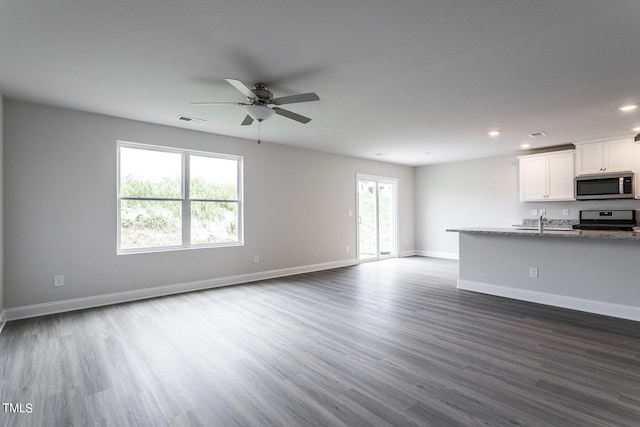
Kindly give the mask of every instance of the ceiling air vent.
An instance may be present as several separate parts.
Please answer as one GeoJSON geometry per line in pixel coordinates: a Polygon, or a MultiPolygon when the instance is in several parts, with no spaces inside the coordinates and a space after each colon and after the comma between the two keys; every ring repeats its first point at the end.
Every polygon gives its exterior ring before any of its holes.
{"type": "Polygon", "coordinates": [[[534,138],[547,136],[548,135],[544,132],[540,131],[541,132],[537,132],[528,134],[528,136],[534,138]]]}
{"type": "Polygon", "coordinates": [[[181,121],[182,121],[195,123],[202,124],[206,122],[206,120],[204,119],[195,118],[181,115],[176,118],[181,121]]]}

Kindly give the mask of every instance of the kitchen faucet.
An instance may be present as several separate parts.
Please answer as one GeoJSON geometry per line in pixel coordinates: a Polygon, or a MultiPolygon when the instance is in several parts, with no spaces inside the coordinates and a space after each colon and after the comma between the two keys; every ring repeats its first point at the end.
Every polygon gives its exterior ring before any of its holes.
{"type": "Polygon", "coordinates": [[[538,232],[541,233],[544,231],[544,223],[548,222],[547,221],[547,218],[546,218],[544,213],[540,215],[538,225],[538,232]]]}

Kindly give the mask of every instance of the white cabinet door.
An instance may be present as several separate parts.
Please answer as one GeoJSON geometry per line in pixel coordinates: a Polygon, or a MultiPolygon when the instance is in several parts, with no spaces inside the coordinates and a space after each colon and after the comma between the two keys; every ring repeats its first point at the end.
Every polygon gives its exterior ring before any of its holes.
{"type": "Polygon", "coordinates": [[[563,153],[555,155],[551,154],[547,156],[547,200],[574,200],[574,152],[570,153],[563,153]]]}
{"type": "Polygon", "coordinates": [[[603,145],[600,141],[595,143],[590,143],[577,145],[576,156],[577,172],[579,175],[601,173],[603,169],[604,158],[603,145]]]}
{"type": "Polygon", "coordinates": [[[603,148],[604,172],[632,171],[637,169],[637,165],[634,164],[634,144],[629,137],[629,139],[616,140],[603,143],[603,148]]]}
{"type": "Polygon", "coordinates": [[[539,154],[519,157],[520,196],[520,200],[527,202],[569,200],[574,200],[574,150],[565,150],[556,152],[539,154]]]}
{"type": "Polygon", "coordinates": [[[544,201],[546,193],[546,159],[542,156],[533,156],[529,157],[521,157],[519,162],[520,182],[520,201],[544,201]]]}

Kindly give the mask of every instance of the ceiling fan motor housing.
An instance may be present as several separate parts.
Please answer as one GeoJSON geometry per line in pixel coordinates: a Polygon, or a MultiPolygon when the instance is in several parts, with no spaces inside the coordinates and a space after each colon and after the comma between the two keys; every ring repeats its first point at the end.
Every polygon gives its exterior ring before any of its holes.
{"type": "Polygon", "coordinates": [[[273,93],[267,89],[267,85],[260,83],[255,83],[252,91],[258,98],[260,100],[269,103],[273,100],[273,93]]]}

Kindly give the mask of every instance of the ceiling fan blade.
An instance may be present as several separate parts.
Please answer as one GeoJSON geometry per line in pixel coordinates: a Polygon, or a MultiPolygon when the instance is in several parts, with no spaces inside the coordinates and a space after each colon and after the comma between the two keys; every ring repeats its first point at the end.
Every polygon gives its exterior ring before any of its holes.
{"type": "Polygon", "coordinates": [[[256,99],[256,95],[243,83],[240,81],[235,79],[231,79],[227,78],[225,80],[248,98],[251,99],[256,99]]]}
{"type": "Polygon", "coordinates": [[[316,101],[320,99],[316,93],[304,93],[306,94],[301,94],[275,98],[271,101],[276,105],[281,105],[295,103],[305,102],[312,101],[316,101]]]}
{"type": "Polygon", "coordinates": [[[280,115],[299,122],[305,124],[303,123],[307,123],[312,120],[311,119],[307,117],[298,114],[281,108],[275,107],[271,108],[274,110],[276,114],[280,115]]]}
{"type": "Polygon", "coordinates": [[[252,124],[254,120],[250,115],[247,115],[241,124],[243,126],[247,126],[252,124]]]}
{"type": "Polygon", "coordinates": [[[191,102],[191,105],[196,106],[211,106],[232,105],[237,105],[241,106],[250,105],[248,104],[236,102],[191,102]]]}

